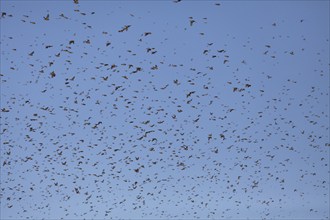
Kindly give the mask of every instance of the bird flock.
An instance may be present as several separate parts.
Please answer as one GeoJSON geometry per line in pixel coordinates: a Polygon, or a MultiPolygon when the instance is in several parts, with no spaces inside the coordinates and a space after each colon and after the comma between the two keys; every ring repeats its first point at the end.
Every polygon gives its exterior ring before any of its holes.
{"type": "MultiPolygon", "coordinates": [[[[310,14],[305,16],[303,11],[290,17],[270,15],[262,20],[259,10],[235,20],[238,3],[209,1],[165,1],[115,2],[74,0],[61,2],[19,1],[3,1],[1,12],[1,201],[1,219],[209,219],[286,219],[290,218],[329,219],[329,49],[329,37],[309,30],[317,25],[310,14]],[[251,22],[255,12],[259,22],[251,22]]],[[[268,4],[288,4],[282,2],[268,4]]]]}

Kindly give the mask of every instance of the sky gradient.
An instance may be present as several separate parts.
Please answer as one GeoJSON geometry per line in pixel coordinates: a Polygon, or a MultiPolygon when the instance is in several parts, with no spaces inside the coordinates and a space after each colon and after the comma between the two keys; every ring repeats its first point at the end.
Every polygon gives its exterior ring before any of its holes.
{"type": "Polygon", "coordinates": [[[329,1],[81,1],[76,4],[72,1],[1,1],[1,192],[1,219],[259,219],[329,219],[329,1]]]}

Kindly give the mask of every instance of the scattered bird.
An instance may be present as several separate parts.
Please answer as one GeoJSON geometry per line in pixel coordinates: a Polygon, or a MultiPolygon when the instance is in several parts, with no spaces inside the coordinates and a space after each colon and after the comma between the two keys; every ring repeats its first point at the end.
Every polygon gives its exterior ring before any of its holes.
{"type": "Polygon", "coordinates": [[[49,21],[50,16],[49,15],[48,13],[44,18],[43,16],[44,20],[49,21]]]}
{"type": "MultiPolygon", "coordinates": [[[[326,219],[329,213],[320,204],[328,204],[329,179],[325,175],[329,167],[328,153],[330,145],[328,138],[328,86],[326,78],[327,52],[320,50],[307,53],[300,49],[320,38],[309,32],[304,19],[282,20],[278,28],[276,23],[267,23],[272,31],[259,30],[257,39],[249,28],[244,35],[238,36],[227,28],[236,22],[228,20],[228,27],[221,25],[218,19],[226,14],[213,13],[214,9],[227,10],[229,6],[218,3],[205,4],[208,10],[190,11],[189,2],[168,5],[174,14],[180,10],[183,20],[173,19],[165,22],[155,15],[161,10],[144,5],[143,10],[117,6],[105,13],[80,5],[78,0],[73,0],[72,12],[61,13],[50,11],[43,19],[49,22],[52,13],[52,23],[34,22],[33,18],[43,16],[30,12],[30,5],[21,6],[13,1],[14,7],[1,13],[2,25],[7,26],[17,20],[15,32],[2,29],[1,112],[1,208],[3,217],[16,219],[57,218],[70,219],[147,218],[158,219],[239,218],[243,216],[264,219],[296,218],[295,213],[287,213],[287,206],[295,200],[304,216],[326,219]],[[313,67],[313,80],[306,80],[310,75],[309,69],[300,68],[301,62],[313,67]],[[131,23],[117,30],[116,20],[131,23]],[[311,195],[318,195],[319,204],[310,203],[311,195]],[[215,36],[213,24],[218,24],[219,36],[215,36]],[[297,49],[286,49],[293,43],[297,49]],[[292,71],[287,73],[288,62],[292,71]],[[293,28],[293,22],[300,28],[293,28]]],[[[329,44],[323,39],[317,43],[325,48],[329,44]]]]}
{"type": "Polygon", "coordinates": [[[117,32],[121,32],[128,31],[128,28],[132,26],[130,25],[125,25],[122,29],[117,32]]]}
{"type": "Polygon", "coordinates": [[[51,78],[54,78],[56,75],[54,71],[53,70],[50,74],[51,78]]]}
{"type": "Polygon", "coordinates": [[[194,20],[190,20],[190,26],[191,26],[197,21],[194,20]]]}

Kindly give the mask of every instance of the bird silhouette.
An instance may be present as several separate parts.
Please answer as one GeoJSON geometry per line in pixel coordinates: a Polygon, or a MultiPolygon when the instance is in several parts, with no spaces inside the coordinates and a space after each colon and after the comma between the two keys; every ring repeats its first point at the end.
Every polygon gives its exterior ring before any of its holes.
{"type": "Polygon", "coordinates": [[[177,1],[143,4],[133,7],[123,2],[87,2],[75,0],[69,4],[59,1],[54,4],[43,4],[45,11],[37,9],[34,4],[24,4],[20,1],[6,2],[2,5],[1,20],[2,27],[0,128],[1,142],[0,160],[1,170],[1,218],[6,219],[237,219],[245,218],[262,219],[328,219],[329,189],[328,171],[329,167],[328,78],[328,51],[323,49],[329,46],[325,8],[318,7],[318,13],[306,13],[306,6],[300,2],[293,15],[289,10],[282,10],[286,3],[273,1],[256,8],[229,3],[177,1]],[[243,9],[254,16],[244,16],[237,13],[243,9]],[[311,31],[313,26],[318,27],[318,31],[311,31]]]}
{"type": "Polygon", "coordinates": [[[49,15],[48,13],[44,18],[43,16],[44,20],[49,21],[50,16],[49,15]]]}

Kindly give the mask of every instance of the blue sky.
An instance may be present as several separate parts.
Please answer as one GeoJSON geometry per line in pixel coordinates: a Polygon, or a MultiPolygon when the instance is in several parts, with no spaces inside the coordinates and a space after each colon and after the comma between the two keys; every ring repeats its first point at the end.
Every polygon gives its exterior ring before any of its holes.
{"type": "Polygon", "coordinates": [[[178,3],[171,1],[80,1],[76,4],[72,1],[1,1],[1,219],[196,219],[329,219],[329,1],[182,1],[178,3]]]}

